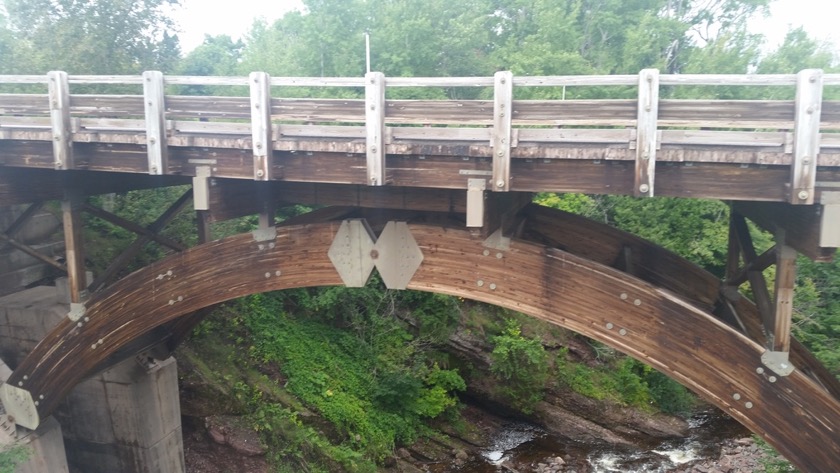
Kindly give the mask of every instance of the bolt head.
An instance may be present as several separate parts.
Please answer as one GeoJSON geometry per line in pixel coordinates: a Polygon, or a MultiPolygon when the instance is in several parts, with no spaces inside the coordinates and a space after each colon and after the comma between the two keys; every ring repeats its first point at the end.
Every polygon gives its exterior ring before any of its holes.
{"type": "Polygon", "coordinates": [[[649,192],[650,188],[648,184],[641,184],[639,187],[639,191],[643,193],[645,193],[649,192]]]}
{"type": "Polygon", "coordinates": [[[503,180],[498,180],[500,181],[497,181],[496,185],[498,188],[502,188],[506,185],[505,184],[503,180]]]}
{"type": "Polygon", "coordinates": [[[800,200],[804,200],[808,199],[809,195],[810,194],[806,191],[802,190],[797,195],[797,196],[800,200]]]}

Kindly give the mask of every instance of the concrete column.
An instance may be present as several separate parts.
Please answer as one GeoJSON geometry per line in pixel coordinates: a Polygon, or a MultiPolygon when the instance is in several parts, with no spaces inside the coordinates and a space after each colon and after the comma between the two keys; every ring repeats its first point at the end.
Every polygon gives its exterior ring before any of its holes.
{"type": "MultiPolygon", "coordinates": [[[[185,471],[177,379],[177,368],[174,358],[161,361],[144,360],[143,366],[133,359],[129,359],[79,384],[68,396],[54,415],[63,432],[70,466],[86,473],[181,473],[185,471]]],[[[38,287],[0,298],[0,356],[8,360],[11,366],[16,366],[47,332],[70,311],[64,295],[54,287],[38,287]]]]}
{"type": "MultiPolygon", "coordinates": [[[[5,417],[5,412],[0,404],[0,451],[4,451],[8,448],[22,448],[27,458],[16,466],[15,473],[65,473],[69,472],[60,424],[53,418],[49,418],[39,426],[37,430],[33,431],[17,427],[5,417]]],[[[0,359],[0,382],[4,382],[12,372],[4,362],[0,359]]]]}

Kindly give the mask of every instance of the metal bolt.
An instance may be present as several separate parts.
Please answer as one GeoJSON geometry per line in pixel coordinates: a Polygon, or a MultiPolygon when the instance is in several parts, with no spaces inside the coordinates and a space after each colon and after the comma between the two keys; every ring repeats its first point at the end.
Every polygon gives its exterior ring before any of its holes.
{"type": "Polygon", "coordinates": [[[92,344],[91,347],[91,349],[95,349],[97,348],[97,344],[92,344]]]}
{"type": "Polygon", "coordinates": [[[761,367],[758,367],[756,370],[757,373],[759,374],[763,374],[765,370],[761,367]]]}
{"type": "Polygon", "coordinates": [[[377,152],[377,148],[376,146],[372,146],[371,145],[370,150],[372,153],[376,153],[377,152]]]}
{"type": "Polygon", "coordinates": [[[641,184],[639,187],[639,191],[643,193],[647,193],[650,189],[649,185],[647,184],[641,184]]]}
{"type": "Polygon", "coordinates": [[[732,397],[733,397],[734,401],[735,399],[736,401],[741,399],[741,395],[737,393],[734,393],[732,397]]]}
{"type": "Polygon", "coordinates": [[[183,299],[183,296],[178,296],[177,301],[179,302],[183,301],[184,297],[183,299]]]}
{"type": "Polygon", "coordinates": [[[484,281],[482,280],[478,280],[477,282],[477,286],[479,287],[483,287],[484,285],[484,281]]]}
{"type": "Polygon", "coordinates": [[[501,79],[500,77],[500,82],[501,84],[505,84],[506,83],[506,79],[502,77],[501,79]]]}
{"type": "Polygon", "coordinates": [[[370,106],[370,110],[376,110],[376,106],[372,104],[370,106]]]}
{"type": "Polygon", "coordinates": [[[806,110],[806,111],[808,114],[812,114],[814,112],[814,108],[813,106],[809,106],[806,110]]]}
{"type": "Polygon", "coordinates": [[[802,164],[809,164],[810,162],[810,161],[809,157],[805,156],[807,157],[803,157],[802,162],[802,164]]]}
{"type": "Polygon", "coordinates": [[[151,144],[155,144],[156,141],[155,138],[151,137],[153,138],[149,138],[149,143],[151,144]]]}
{"type": "Polygon", "coordinates": [[[498,180],[496,184],[497,187],[502,188],[506,185],[505,184],[503,180],[498,180]]]}
{"type": "Polygon", "coordinates": [[[281,276],[281,274],[282,274],[280,270],[277,270],[275,273],[276,276],[281,276]]]}
{"type": "Polygon", "coordinates": [[[491,290],[495,290],[497,286],[496,285],[495,283],[491,283],[489,287],[491,290]]]}
{"type": "Polygon", "coordinates": [[[259,103],[255,103],[254,105],[255,109],[259,109],[260,108],[260,104],[259,103]]]}
{"type": "Polygon", "coordinates": [[[254,146],[258,149],[261,149],[262,147],[262,143],[258,143],[254,146]]]}
{"type": "Polygon", "coordinates": [[[775,383],[777,380],[778,379],[774,376],[770,376],[768,379],[771,383],[775,383]]]}
{"type": "Polygon", "coordinates": [[[621,336],[625,336],[627,334],[627,330],[622,328],[622,329],[619,330],[619,333],[621,336]]]}
{"type": "Polygon", "coordinates": [[[504,155],[504,151],[500,151],[496,154],[500,157],[503,157],[504,155]]]}
{"type": "Polygon", "coordinates": [[[90,318],[88,317],[84,317],[84,321],[87,322],[89,322],[90,318]]]}
{"type": "Polygon", "coordinates": [[[809,76],[809,81],[813,83],[817,81],[817,75],[813,75],[809,76]]]}
{"type": "Polygon", "coordinates": [[[24,375],[22,379],[24,380],[28,380],[28,375],[24,375]]]}
{"type": "Polygon", "coordinates": [[[621,292],[620,297],[622,300],[626,300],[628,297],[628,295],[626,293],[622,293],[621,292]]]}
{"type": "Polygon", "coordinates": [[[608,323],[607,322],[606,327],[608,330],[612,330],[614,326],[612,323],[608,323]]]}
{"type": "Polygon", "coordinates": [[[803,190],[804,191],[800,191],[797,196],[800,200],[804,200],[808,199],[809,195],[809,193],[808,192],[803,190]]]}
{"type": "Polygon", "coordinates": [[[747,402],[746,401],[745,406],[747,409],[751,409],[753,407],[753,403],[751,402],[747,402]]]}
{"type": "Polygon", "coordinates": [[[270,272],[266,272],[265,274],[265,278],[269,278],[271,276],[270,272]]]}
{"type": "Polygon", "coordinates": [[[639,299],[635,299],[633,303],[634,303],[635,306],[640,306],[641,304],[641,300],[639,299]]]}
{"type": "Polygon", "coordinates": [[[646,77],[647,82],[652,82],[653,78],[653,76],[649,74],[646,77]]]}
{"type": "Polygon", "coordinates": [[[39,406],[39,401],[35,401],[34,404],[36,407],[39,406]]]}
{"type": "Polygon", "coordinates": [[[503,113],[502,111],[499,115],[499,117],[504,117],[505,115],[504,111],[503,113]]]}
{"type": "Polygon", "coordinates": [[[83,323],[82,322],[78,322],[77,324],[77,328],[78,326],[79,328],[83,327],[83,323]]]}
{"type": "Polygon", "coordinates": [[[44,395],[39,395],[39,399],[43,400],[44,399],[44,395]]]}
{"type": "Polygon", "coordinates": [[[265,173],[264,172],[262,169],[260,169],[256,171],[257,178],[258,177],[263,177],[265,173]]]}
{"type": "Polygon", "coordinates": [[[489,250],[484,250],[483,253],[484,256],[489,256],[490,252],[489,250]]]}
{"type": "Polygon", "coordinates": [[[153,106],[153,102],[151,101],[149,101],[147,102],[148,106],[153,106]]]}
{"type": "Polygon", "coordinates": [[[497,252],[499,253],[496,253],[496,257],[497,259],[501,259],[503,258],[503,254],[501,252],[497,252]]]}
{"type": "Polygon", "coordinates": [[[61,137],[60,136],[56,136],[55,135],[54,140],[57,142],[61,140],[61,137]]]}

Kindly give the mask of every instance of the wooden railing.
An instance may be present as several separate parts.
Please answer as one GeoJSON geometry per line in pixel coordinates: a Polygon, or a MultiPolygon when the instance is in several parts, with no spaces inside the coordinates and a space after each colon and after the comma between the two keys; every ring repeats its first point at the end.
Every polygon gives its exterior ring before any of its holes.
{"type": "Polygon", "coordinates": [[[840,86],[840,74],[825,74],[816,69],[789,75],[663,75],[649,68],[636,75],[596,76],[520,77],[501,71],[493,77],[457,78],[388,78],[374,71],[363,78],[273,78],[259,71],[247,77],[200,77],[166,76],[153,70],[140,76],[72,76],[56,71],[43,76],[0,76],[0,87],[26,89],[26,93],[0,93],[0,144],[5,140],[52,142],[52,166],[58,170],[78,169],[74,154],[74,143],[132,144],[146,146],[148,174],[170,174],[169,150],[174,147],[229,148],[248,150],[253,156],[253,180],[277,180],[272,162],[273,151],[346,153],[365,156],[366,185],[379,186],[387,183],[386,155],[480,156],[493,160],[488,187],[496,191],[511,190],[511,161],[519,159],[591,159],[595,154],[609,160],[635,161],[634,196],[654,196],[656,162],[682,162],[790,166],[789,201],[795,204],[814,204],[817,168],[840,167],[840,101],[823,100],[823,86],[840,86]],[[726,100],[703,98],[661,98],[685,86],[787,87],[790,100],[726,100]],[[407,100],[387,98],[389,89],[408,87],[447,89],[469,87],[484,88],[487,99],[455,100],[407,100]],[[626,99],[565,99],[566,87],[606,88],[624,87],[626,99]],[[199,96],[166,94],[186,85],[224,90],[241,87],[243,96],[199,96]],[[565,96],[549,100],[516,100],[520,88],[561,87],[565,96]],[[333,99],[301,97],[300,89],[350,88],[343,94],[358,97],[333,99]],[[138,89],[134,94],[71,93],[71,88],[82,88],[114,86],[138,89]]]}

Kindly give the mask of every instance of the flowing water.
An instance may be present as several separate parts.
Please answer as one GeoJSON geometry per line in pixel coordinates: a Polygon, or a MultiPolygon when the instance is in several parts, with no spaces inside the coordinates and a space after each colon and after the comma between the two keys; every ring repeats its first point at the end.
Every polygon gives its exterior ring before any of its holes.
{"type": "Polygon", "coordinates": [[[536,426],[525,423],[509,423],[496,433],[490,446],[482,451],[480,456],[460,466],[449,466],[433,469],[437,472],[460,472],[493,473],[498,471],[497,466],[505,462],[510,462],[520,471],[530,471],[529,466],[534,467],[541,463],[550,464],[555,457],[562,457],[567,465],[567,471],[598,473],[616,472],[629,473],[664,473],[693,461],[718,457],[722,440],[747,436],[749,432],[732,419],[716,411],[696,414],[689,420],[690,432],[686,438],[651,443],[637,448],[605,447],[577,443],[548,434],[536,426]]]}

